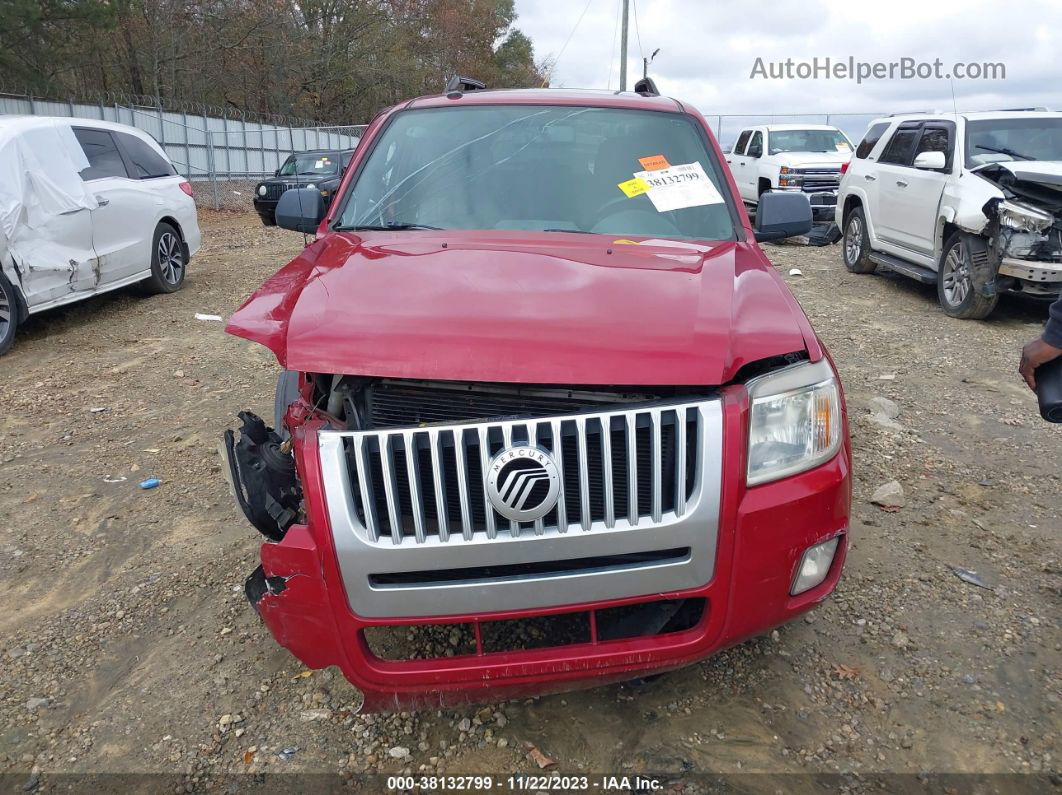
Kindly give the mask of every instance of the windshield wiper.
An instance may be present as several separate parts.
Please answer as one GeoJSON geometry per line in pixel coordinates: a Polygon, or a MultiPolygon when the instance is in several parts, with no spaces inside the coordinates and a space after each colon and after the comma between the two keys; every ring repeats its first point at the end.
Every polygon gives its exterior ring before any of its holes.
{"type": "Polygon", "coordinates": [[[563,228],[546,228],[541,231],[546,232],[563,232],[568,233],[591,234],[600,234],[579,229],[563,228]]]}
{"type": "Polygon", "coordinates": [[[389,222],[387,224],[379,225],[358,224],[356,225],[343,225],[335,227],[335,231],[389,231],[412,230],[441,230],[444,228],[416,223],[389,222]]]}
{"type": "Polygon", "coordinates": [[[995,147],[978,144],[974,147],[988,151],[1007,155],[1012,157],[1031,161],[1037,159],[1035,158],[1015,151],[1015,150],[1005,147],[995,147]]]}

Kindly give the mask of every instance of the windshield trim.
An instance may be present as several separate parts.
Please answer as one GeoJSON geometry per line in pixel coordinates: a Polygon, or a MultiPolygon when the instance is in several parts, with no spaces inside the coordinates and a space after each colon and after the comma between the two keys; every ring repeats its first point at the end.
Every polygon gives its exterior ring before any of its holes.
{"type": "MultiPolygon", "coordinates": [[[[668,238],[690,242],[718,243],[723,242],[747,242],[749,238],[737,209],[738,201],[731,189],[727,173],[723,168],[721,150],[709,137],[706,123],[702,124],[695,116],[684,109],[679,110],[652,108],[616,108],[612,106],[590,103],[565,103],[561,105],[546,103],[512,102],[494,102],[487,104],[466,105],[465,109],[472,111],[499,107],[554,108],[578,108],[612,110],[634,110],[638,112],[681,116],[693,127],[709,157],[708,165],[715,173],[733,226],[733,237],[725,241],[703,238],[668,238]]],[[[427,113],[452,109],[452,105],[421,107],[407,105],[391,111],[380,127],[375,132],[364,148],[358,147],[356,168],[342,186],[343,192],[332,204],[327,229],[332,232],[340,231],[341,221],[352,193],[366,166],[386,132],[400,115],[408,113],[427,113]]],[[[463,229],[456,232],[473,232],[478,230],[463,229]]]]}

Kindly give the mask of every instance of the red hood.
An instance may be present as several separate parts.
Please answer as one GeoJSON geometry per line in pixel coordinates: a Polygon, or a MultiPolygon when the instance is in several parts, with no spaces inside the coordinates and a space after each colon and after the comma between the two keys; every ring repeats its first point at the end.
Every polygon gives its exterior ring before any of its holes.
{"type": "Polygon", "coordinates": [[[674,241],[619,243],[608,237],[556,233],[462,232],[333,233],[311,244],[298,257],[271,278],[230,318],[226,331],[270,347],[285,369],[413,379],[591,385],[715,385],[730,381],[741,366],[752,361],[807,349],[815,360],[820,356],[815,338],[797,303],[757,247],[749,243],[681,244],[674,241]]]}

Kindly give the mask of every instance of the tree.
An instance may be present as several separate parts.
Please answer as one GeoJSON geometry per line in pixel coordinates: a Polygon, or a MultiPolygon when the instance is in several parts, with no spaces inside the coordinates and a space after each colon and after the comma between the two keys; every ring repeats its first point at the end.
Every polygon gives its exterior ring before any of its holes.
{"type": "Polygon", "coordinates": [[[343,125],[366,121],[382,107],[412,96],[438,92],[452,72],[477,77],[494,86],[539,86],[543,74],[534,64],[531,40],[513,26],[516,17],[512,0],[30,0],[0,0],[0,79],[7,91],[26,91],[62,99],[110,92],[151,98],[161,103],[193,103],[228,108],[254,115],[273,114],[295,115],[343,125]]]}

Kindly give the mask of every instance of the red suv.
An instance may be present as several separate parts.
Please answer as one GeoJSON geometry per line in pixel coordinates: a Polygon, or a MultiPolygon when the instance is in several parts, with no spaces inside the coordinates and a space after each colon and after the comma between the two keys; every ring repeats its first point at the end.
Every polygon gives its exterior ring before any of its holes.
{"type": "Polygon", "coordinates": [[[227,432],[224,450],[237,501],[268,540],[245,590],[277,640],[312,669],[335,665],[365,694],[365,709],[389,710],[508,698],[623,680],[682,666],[793,618],[824,599],[836,585],[845,558],[850,506],[850,451],[844,404],[836,371],[802,311],[755,241],[806,233],[812,219],[806,196],[767,193],[752,228],[717,144],[699,112],[642,84],[641,94],[546,90],[460,91],[404,102],[374,119],[329,209],[313,190],[284,192],[276,211],[279,226],[317,233],[301,254],[267,281],[230,319],[228,332],[269,347],[284,369],[277,388],[276,430],[246,411],[239,434],[227,432]],[[416,625],[435,625],[441,642],[407,649],[402,642],[416,625]]]}

